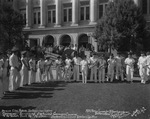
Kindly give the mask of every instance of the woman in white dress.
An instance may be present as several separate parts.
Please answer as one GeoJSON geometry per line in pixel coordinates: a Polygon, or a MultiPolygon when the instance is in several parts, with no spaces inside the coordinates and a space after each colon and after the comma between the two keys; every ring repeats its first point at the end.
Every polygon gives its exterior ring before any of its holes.
{"type": "Polygon", "coordinates": [[[29,61],[30,70],[29,79],[28,85],[29,83],[29,85],[35,82],[36,76],[36,65],[35,56],[32,56],[30,60],[29,61]]]}
{"type": "Polygon", "coordinates": [[[20,87],[23,87],[23,85],[26,85],[28,80],[29,74],[28,68],[29,70],[29,68],[26,55],[26,51],[24,51],[22,52],[21,63],[22,61],[21,75],[20,87]]]}
{"type": "Polygon", "coordinates": [[[9,82],[8,75],[8,68],[9,60],[7,56],[5,55],[4,54],[4,58],[3,61],[4,59],[3,72],[3,92],[6,93],[4,92],[8,91],[9,82]]]}
{"type": "Polygon", "coordinates": [[[36,78],[36,82],[39,83],[42,81],[44,68],[43,60],[42,56],[39,61],[37,63],[37,69],[36,78]]]}

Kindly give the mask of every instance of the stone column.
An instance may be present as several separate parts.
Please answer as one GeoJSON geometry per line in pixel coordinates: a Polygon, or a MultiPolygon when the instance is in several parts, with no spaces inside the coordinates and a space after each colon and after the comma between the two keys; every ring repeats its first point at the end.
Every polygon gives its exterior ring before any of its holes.
{"type": "Polygon", "coordinates": [[[70,26],[78,26],[78,21],[79,17],[78,12],[79,14],[79,0],[72,0],[72,25],[70,26]]]}
{"type": "Polygon", "coordinates": [[[30,29],[32,24],[32,1],[30,0],[26,0],[26,29],[30,29]]]}
{"type": "Polygon", "coordinates": [[[56,23],[55,27],[61,27],[61,23],[62,19],[61,17],[62,11],[61,7],[62,9],[61,4],[61,0],[55,0],[56,6],[56,23]]]}
{"type": "Polygon", "coordinates": [[[46,14],[45,16],[46,13],[45,6],[46,8],[45,4],[45,0],[40,0],[40,9],[41,21],[40,28],[45,28],[46,22],[46,14]]]}
{"type": "Polygon", "coordinates": [[[98,4],[97,0],[90,0],[90,23],[91,25],[96,24],[97,18],[97,13],[98,9],[96,8],[98,8],[98,4]]]}

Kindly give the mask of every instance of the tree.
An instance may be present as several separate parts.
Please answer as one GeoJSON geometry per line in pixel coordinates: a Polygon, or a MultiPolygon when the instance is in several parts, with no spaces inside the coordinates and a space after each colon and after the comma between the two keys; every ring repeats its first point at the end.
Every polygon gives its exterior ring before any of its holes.
{"type": "Polygon", "coordinates": [[[109,2],[104,15],[100,20],[96,26],[93,35],[97,41],[97,42],[103,46],[105,46],[104,48],[116,49],[118,51],[131,51],[136,52],[137,48],[139,51],[140,49],[143,50],[143,45],[146,28],[146,22],[142,14],[141,9],[137,6],[136,5],[133,0],[114,0],[113,2],[109,2]]]}
{"type": "Polygon", "coordinates": [[[21,47],[22,49],[23,47],[26,43],[27,34],[23,32],[24,22],[22,15],[18,12],[14,10],[10,4],[6,3],[4,3],[1,8],[0,11],[0,28],[1,32],[0,39],[0,45],[3,51],[5,51],[12,48],[15,45],[17,45],[21,47]]]}

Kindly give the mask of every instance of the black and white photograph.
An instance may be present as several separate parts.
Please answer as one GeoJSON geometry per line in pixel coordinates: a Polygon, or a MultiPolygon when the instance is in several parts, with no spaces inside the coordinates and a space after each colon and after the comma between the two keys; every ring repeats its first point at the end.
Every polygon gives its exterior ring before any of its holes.
{"type": "Polygon", "coordinates": [[[0,0],[0,119],[150,119],[150,0],[0,0]]]}

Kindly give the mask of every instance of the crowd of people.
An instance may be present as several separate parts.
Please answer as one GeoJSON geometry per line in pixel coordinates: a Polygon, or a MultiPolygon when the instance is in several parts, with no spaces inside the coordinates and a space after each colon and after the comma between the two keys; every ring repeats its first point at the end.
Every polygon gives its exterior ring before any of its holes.
{"type": "MultiPolygon", "coordinates": [[[[82,81],[82,83],[87,83],[88,75],[89,77],[89,81],[92,81],[96,83],[112,82],[115,80],[114,79],[123,81],[125,80],[132,83],[133,82],[133,78],[135,61],[131,53],[128,53],[128,57],[124,60],[123,59],[120,54],[119,52],[115,58],[113,54],[112,55],[111,53],[108,59],[106,59],[104,54],[103,54],[99,56],[95,53],[94,53],[89,57],[83,54],[82,57],[79,57],[78,53],[75,53],[73,57],[71,59],[67,54],[65,60],[62,60],[61,56],[57,56],[57,60],[53,60],[49,57],[51,56],[46,56],[42,55],[37,59],[34,53],[30,53],[30,55],[27,55],[27,51],[22,51],[21,53],[21,57],[19,57],[19,50],[15,47],[11,50],[11,54],[6,55],[6,54],[1,52],[0,55],[0,97],[2,97],[4,93],[15,91],[17,88],[32,84],[33,83],[44,83],[50,81],[63,81],[67,82],[76,81],[82,81]],[[55,75],[53,71],[53,69],[56,69],[56,74],[55,75]]],[[[139,73],[141,78],[141,83],[145,84],[147,80],[148,81],[150,73],[150,52],[146,52],[147,57],[142,52],[137,64],[139,69],[139,73]]]]}

